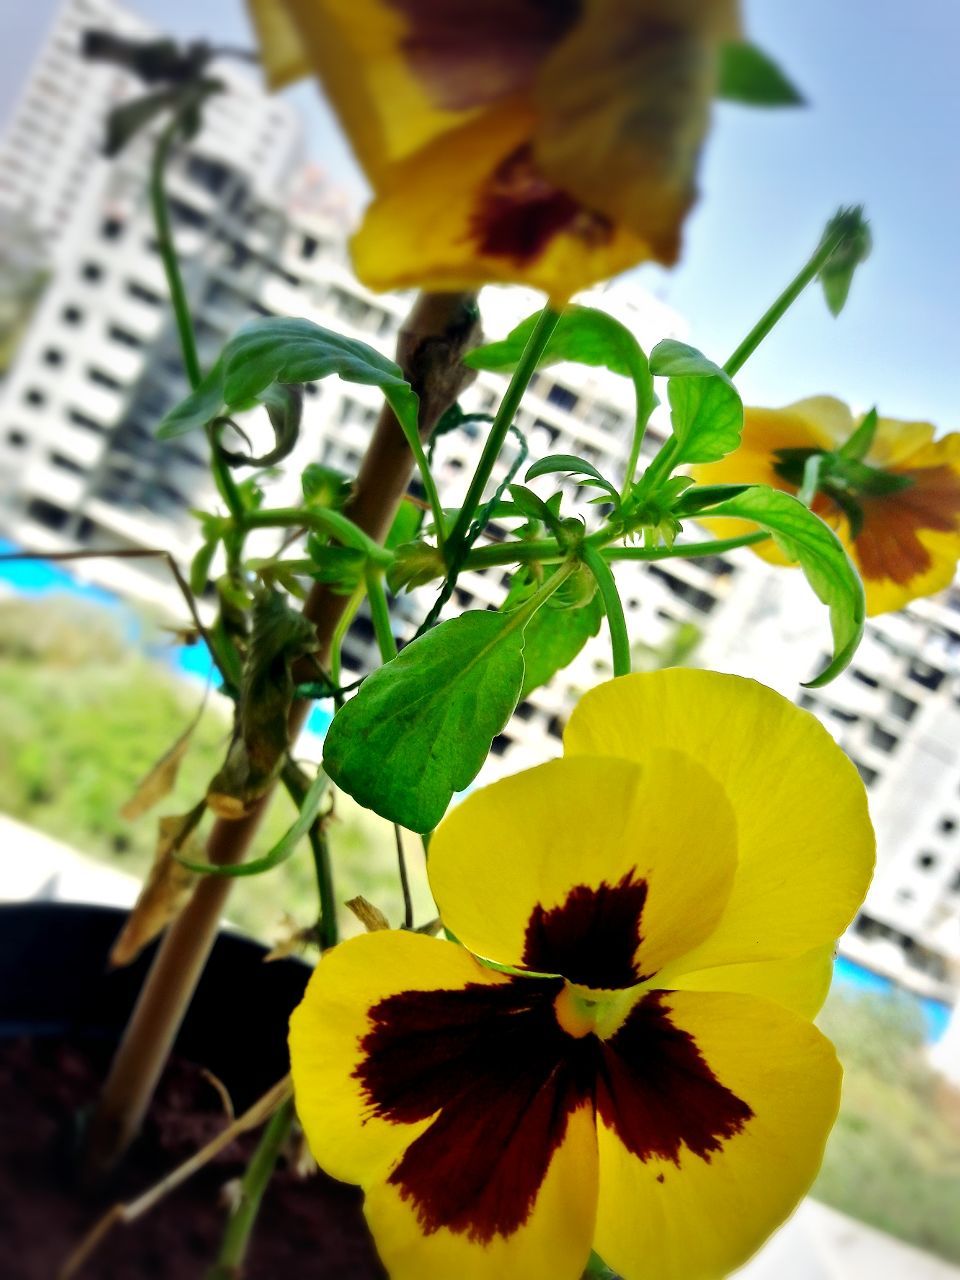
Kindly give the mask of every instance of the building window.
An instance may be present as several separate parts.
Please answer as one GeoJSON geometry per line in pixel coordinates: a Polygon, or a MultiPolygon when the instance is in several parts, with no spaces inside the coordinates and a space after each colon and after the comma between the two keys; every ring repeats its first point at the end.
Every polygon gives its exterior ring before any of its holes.
{"type": "Polygon", "coordinates": [[[858,771],[865,785],[869,787],[876,781],[879,775],[878,770],[875,769],[862,763],[854,757],[850,757],[852,762],[858,771]]]}
{"type": "Polygon", "coordinates": [[[192,154],[188,159],[186,167],[188,176],[192,181],[213,195],[219,194],[225,187],[230,177],[230,170],[223,164],[208,158],[192,154]]]}
{"type": "Polygon", "coordinates": [[[27,438],[23,431],[12,429],[7,432],[6,440],[8,445],[14,448],[22,448],[26,446],[27,438]]]}
{"type": "Polygon", "coordinates": [[[886,753],[892,753],[898,742],[896,736],[888,732],[875,723],[871,728],[870,735],[870,741],[873,746],[886,753]]]}
{"type": "Polygon", "coordinates": [[[879,687],[879,681],[858,668],[852,668],[850,673],[853,679],[871,689],[875,689],[879,687]]]}
{"type": "Polygon", "coordinates": [[[895,896],[897,900],[905,903],[913,901],[915,896],[913,890],[907,887],[901,887],[896,892],[895,896]]]}
{"type": "Polygon", "coordinates": [[[302,238],[301,245],[301,257],[306,260],[310,260],[314,258],[317,252],[319,246],[319,242],[315,236],[305,234],[302,238]]]}
{"type": "Polygon", "coordinates": [[[932,691],[938,689],[944,678],[944,672],[919,660],[914,660],[908,670],[909,679],[932,691]]]}
{"type": "Polygon", "coordinates": [[[83,314],[81,310],[75,306],[70,305],[64,308],[61,315],[65,323],[72,325],[76,325],[80,324],[83,318],[83,314]]]}
{"type": "Polygon", "coordinates": [[[106,217],[101,225],[101,235],[103,239],[110,240],[115,240],[119,238],[123,232],[124,226],[123,222],[119,219],[115,217],[106,217]]]}
{"type": "Polygon", "coordinates": [[[106,434],[106,428],[100,423],[77,409],[70,409],[68,412],[68,418],[71,423],[84,429],[99,435],[106,434]]]}
{"type": "Polygon", "coordinates": [[[553,384],[547,393],[546,398],[548,402],[566,411],[571,411],[578,405],[578,396],[568,389],[558,384],[553,384]]]}
{"type": "Polygon", "coordinates": [[[111,339],[119,344],[126,346],[132,349],[138,350],[142,348],[144,344],[142,339],[135,334],[128,330],[116,325],[111,325],[108,330],[108,334],[111,339]]]}
{"type": "Polygon", "coordinates": [[[917,856],[916,861],[917,866],[924,870],[931,870],[937,865],[938,859],[935,853],[927,852],[922,852],[917,856]]]}
{"type": "Polygon", "coordinates": [[[24,397],[25,402],[36,407],[43,406],[46,402],[46,393],[40,389],[35,387],[31,387],[25,392],[24,397]]]}
{"type": "Polygon", "coordinates": [[[60,349],[51,347],[46,349],[43,354],[43,359],[45,363],[51,366],[60,366],[63,362],[63,353],[60,349]]]}
{"type": "Polygon", "coordinates": [[[82,278],[87,281],[93,283],[100,281],[103,276],[103,269],[101,265],[92,261],[88,261],[83,266],[81,270],[82,278]]]}
{"type": "Polygon", "coordinates": [[[49,455],[50,462],[57,468],[66,472],[77,475],[83,475],[86,473],[84,468],[73,459],[57,452],[51,452],[49,455]]]}
{"type": "Polygon", "coordinates": [[[113,391],[117,391],[122,390],[122,383],[111,375],[98,368],[90,367],[87,371],[90,381],[97,385],[113,391]]]}
{"type": "Polygon", "coordinates": [[[897,692],[892,692],[890,698],[890,710],[891,714],[905,721],[911,721],[918,708],[918,703],[897,692]]]}
{"type": "Polygon", "coordinates": [[[126,287],[127,294],[137,300],[152,306],[160,306],[163,302],[163,298],[158,293],[135,281],[128,281],[126,287]]]}
{"type": "Polygon", "coordinates": [[[501,756],[505,754],[508,749],[512,744],[512,739],[505,734],[501,733],[494,738],[491,744],[491,753],[497,756],[501,756]]]}
{"type": "Polygon", "coordinates": [[[35,521],[53,530],[61,530],[66,526],[69,520],[69,514],[64,508],[40,498],[33,498],[27,506],[27,514],[35,521]]]}
{"type": "Polygon", "coordinates": [[[946,816],[941,818],[938,824],[938,830],[943,835],[951,835],[957,830],[957,820],[952,817],[946,816]]]}

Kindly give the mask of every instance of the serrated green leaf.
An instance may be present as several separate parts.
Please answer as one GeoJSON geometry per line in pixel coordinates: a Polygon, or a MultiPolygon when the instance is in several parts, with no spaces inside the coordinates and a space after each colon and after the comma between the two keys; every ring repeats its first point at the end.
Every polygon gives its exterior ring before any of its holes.
{"type": "Polygon", "coordinates": [[[747,484],[717,484],[715,485],[696,485],[681,494],[673,506],[673,513],[679,518],[689,517],[712,507],[719,503],[736,497],[748,490],[751,486],[747,484]]]}
{"type": "Polygon", "coordinates": [[[525,670],[520,696],[521,702],[535,689],[548,683],[556,673],[567,667],[581,651],[588,640],[598,634],[603,616],[603,607],[599,595],[594,595],[589,602],[578,608],[556,609],[542,608],[535,613],[525,627],[523,655],[525,670]]]}
{"type": "Polygon", "coordinates": [[[804,99],[777,64],[764,52],[748,42],[729,42],[721,47],[717,97],[753,106],[766,106],[775,107],[804,105],[804,99]]]}
{"type": "Polygon", "coordinates": [[[849,664],[861,640],[865,616],[865,602],[863,585],[850,559],[836,535],[825,523],[793,496],[782,491],[757,485],[741,495],[711,509],[710,516],[731,516],[748,520],[769,531],[785,554],[799,564],[817,597],[828,606],[834,643],[834,656],[828,667],[814,679],[806,683],[806,687],[819,687],[831,681],[849,664]]]}
{"type": "Polygon", "coordinates": [[[428,832],[439,822],[454,794],[467,786],[480,770],[494,737],[502,730],[518,702],[524,676],[522,620],[494,612],[470,611],[427,632],[364,681],[357,695],[336,714],[324,742],[324,768],[333,782],[370,810],[413,831],[428,832]]]}
{"type": "Polygon", "coordinates": [[[727,376],[720,374],[711,376],[674,376],[669,379],[668,388],[673,432],[678,448],[673,465],[718,461],[739,447],[743,424],[743,406],[739,395],[727,376]]]}
{"type": "Polygon", "coordinates": [[[556,524],[556,515],[549,505],[535,493],[523,485],[515,484],[510,484],[508,488],[515,504],[523,515],[529,519],[538,520],[552,529],[556,524]]]}
{"type": "Polygon", "coordinates": [[[570,454],[558,454],[545,457],[532,465],[526,472],[525,479],[528,481],[547,474],[558,473],[589,477],[591,481],[611,495],[614,505],[618,507],[620,502],[620,496],[615,486],[603,476],[595,466],[585,459],[570,454]]]}
{"type": "MultiPolygon", "coordinates": [[[[633,334],[622,324],[607,313],[586,307],[572,306],[563,313],[538,363],[539,368],[566,361],[604,368],[631,379],[635,387],[638,421],[645,424],[658,402],[647,358],[633,334]]],[[[472,368],[507,372],[515,369],[540,316],[539,312],[520,323],[504,340],[475,349],[467,355],[464,362],[472,368]]]]}

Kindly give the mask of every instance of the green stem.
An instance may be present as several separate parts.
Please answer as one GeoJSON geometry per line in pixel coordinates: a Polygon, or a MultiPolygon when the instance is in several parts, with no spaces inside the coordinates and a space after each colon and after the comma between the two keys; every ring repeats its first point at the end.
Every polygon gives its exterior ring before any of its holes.
{"type": "Polygon", "coordinates": [[[546,306],[541,313],[523,352],[495,416],[474,475],[448,540],[454,554],[464,542],[474,516],[480,505],[486,486],[522,399],[542,355],[560,319],[559,313],[546,306]]]}
{"type": "Polygon", "coordinates": [[[250,1239],[264,1192],[274,1171],[294,1118],[294,1104],[291,1098],[281,1105],[268,1122],[242,1179],[238,1202],[229,1219],[216,1264],[209,1274],[208,1280],[239,1280],[250,1239]]]}
{"type": "Polygon", "coordinates": [[[731,377],[737,373],[765,338],[778,323],[809,284],[813,281],[849,234],[847,226],[839,226],[830,234],[826,236],[805,265],[752,329],[725,363],[724,370],[731,377]]]}
{"type": "Polygon", "coordinates": [[[604,559],[615,561],[624,560],[657,561],[673,559],[693,559],[720,554],[743,547],[751,546],[767,540],[770,536],[767,532],[758,531],[752,533],[726,539],[708,540],[690,544],[676,545],[672,548],[663,546],[655,548],[635,547],[608,547],[603,550],[604,559]]]}
{"type": "Polygon", "coordinates": [[[444,511],[428,459],[424,451],[423,443],[418,432],[404,433],[408,443],[414,456],[429,504],[433,518],[438,548],[442,551],[445,545],[444,511]]]}
{"type": "Polygon", "coordinates": [[[296,527],[307,529],[335,539],[343,545],[363,552],[374,564],[386,567],[393,563],[394,556],[391,552],[372,539],[355,524],[340,513],[331,509],[297,507],[269,509],[244,513],[240,521],[244,529],[296,527]]]}
{"type": "Polygon", "coordinates": [[[174,116],[158,137],[152,159],[150,181],[150,197],[159,253],[165,271],[186,371],[191,389],[197,389],[202,377],[193,325],[172,231],[164,184],[165,170],[172,146],[181,127],[179,116],[174,116]]]}
{"type": "MultiPolygon", "coordinates": [[[[343,641],[354,619],[366,592],[365,582],[356,589],[338,621],[331,640],[329,664],[331,684],[337,689],[341,684],[341,651],[343,641]]],[[[342,704],[342,698],[334,698],[337,711],[342,704]]]]}
{"type": "Polygon", "coordinates": [[[631,674],[631,663],[629,637],[622,603],[612,570],[600,551],[588,543],[584,543],[581,549],[584,563],[593,575],[601,596],[607,618],[610,635],[613,660],[614,677],[631,674]]]}
{"type": "Polygon", "coordinates": [[[402,833],[398,824],[394,823],[395,841],[398,865],[398,871],[404,906],[404,928],[411,931],[414,926],[414,911],[402,839],[402,833]]]}
{"type": "Polygon", "coordinates": [[[397,645],[392,631],[388,604],[380,571],[368,565],[365,576],[367,593],[375,635],[380,652],[382,662],[386,663],[397,656],[397,645]]]}
{"type": "MultiPolygon", "coordinates": [[[[319,898],[318,938],[322,951],[336,945],[338,938],[336,899],[331,860],[325,828],[322,819],[311,823],[307,835],[313,858],[319,898]]],[[[307,790],[298,768],[288,763],[281,776],[286,789],[296,808],[302,810],[306,800],[307,790]]]]}

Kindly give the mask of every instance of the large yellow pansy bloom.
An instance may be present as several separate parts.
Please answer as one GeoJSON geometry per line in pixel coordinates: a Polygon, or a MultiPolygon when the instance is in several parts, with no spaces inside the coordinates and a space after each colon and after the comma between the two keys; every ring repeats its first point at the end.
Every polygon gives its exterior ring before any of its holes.
{"type": "MultiPolygon", "coordinates": [[[[812,508],[836,529],[863,578],[868,615],[876,615],[900,609],[912,600],[935,593],[952,583],[960,556],[960,434],[952,433],[935,440],[932,424],[880,418],[864,464],[909,482],[907,486],[883,492],[850,495],[863,519],[855,530],[847,515],[827,493],[819,493],[812,508]]],[[[796,469],[784,463],[792,451],[831,452],[841,447],[859,424],[847,406],[837,399],[825,396],[807,399],[778,410],[746,408],[741,447],[721,461],[692,468],[696,480],[705,483],[745,482],[766,484],[794,493],[798,490],[796,469]]],[[[724,518],[701,522],[723,538],[755,530],[747,521],[724,518]]],[[[753,551],[774,564],[787,562],[771,541],[754,546],[753,551]]]]}
{"type": "Polygon", "coordinates": [[[841,1072],[832,1047],[811,1023],[829,984],[834,940],[851,920],[870,879],[874,847],[863,787],[853,767],[814,718],[754,681],[696,671],[671,670],[613,680],[585,696],[568,724],[564,758],[475,791],[443,821],[431,843],[429,874],[445,924],[463,945],[405,932],[377,932],[343,943],[321,959],[290,1027],[296,1106],[316,1159],[332,1175],[364,1187],[366,1215],[383,1261],[394,1280],[579,1280],[592,1247],[627,1280],[709,1280],[738,1267],[789,1213],[814,1179],[838,1104],[841,1072]]]}
{"type": "Polygon", "coordinates": [[[249,0],[268,73],[275,86],[310,73],[319,74],[376,195],[352,247],[359,278],[377,289],[414,285],[445,290],[518,280],[544,289],[555,302],[650,257],[669,264],[677,257],[682,221],[695,196],[695,173],[717,78],[720,43],[738,35],[738,0],[390,0],[249,0]]]}

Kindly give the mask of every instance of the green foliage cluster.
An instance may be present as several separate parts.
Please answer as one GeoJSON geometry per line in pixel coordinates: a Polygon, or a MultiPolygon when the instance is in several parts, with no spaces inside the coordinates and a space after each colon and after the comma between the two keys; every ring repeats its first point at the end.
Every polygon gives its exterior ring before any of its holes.
{"type": "Polygon", "coordinates": [[[921,1248],[960,1264],[960,1094],[949,1089],[927,1066],[923,1056],[924,1026],[917,1003],[908,997],[833,992],[819,1022],[836,1045],[845,1070],[842,1106],[812,1195],[835,1208],[921,1248]]]}
{"type": "MultiPolygon", "coordinates": [[[[105,610],[67,597],[0,602],[0,775],[5,780],[0,796],[2,811],[87,855],[135,875],[145,875],[154,859],[156,816],[148,815],[131,824],[119,815],[140,780],[196,714],[202,691],[128,646],[115,620],[105,610]]],[[[395,924],[403,917],[392,828],[345,797],[337,796],[332,833],[340,902],[360,894],[377,902],[395,924]]],[[[274,940],[288,912],[304,928],[316,918],[316,884],[307,844],[302,842],[295,856],[265,876],[239,882],[231,899],[228,918],[257,937],[274,940]]],[[[180,776],[168,800],[172,812],[188,808],[221,761],[230,733],[230,710],[217,699],[209,706],[193,736],[180,776]]],[[[257,857],[279,842],[297,815],[287,795],[278,793],[252,854],[257,857]]],[[[416,864],[411,868],[421,919],[433,914],[428,890],[416,864]]],[[[356,932],[357,922],[343,909],[340,922],[345,933],[356,932]]]]}

